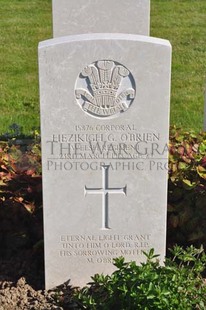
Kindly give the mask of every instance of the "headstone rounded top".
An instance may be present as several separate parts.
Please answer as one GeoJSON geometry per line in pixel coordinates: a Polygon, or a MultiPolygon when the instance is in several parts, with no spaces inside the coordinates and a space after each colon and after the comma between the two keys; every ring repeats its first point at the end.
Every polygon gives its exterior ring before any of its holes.
{"type": "Polygon", "coordinates": [[[131,0],[127,1],[123,0],[82,0],[52,0],[53,14],[53,37],[59,37],[69,35],[89,33],[128,33],[145,35],[149,35],[150,21],[150,0],[131,0]]]}

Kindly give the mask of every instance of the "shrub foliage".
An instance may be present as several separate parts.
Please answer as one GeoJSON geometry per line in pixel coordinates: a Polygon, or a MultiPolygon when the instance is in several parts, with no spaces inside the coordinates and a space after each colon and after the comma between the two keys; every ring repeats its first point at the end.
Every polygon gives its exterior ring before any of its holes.
{"type": "MultiPolygon", "coordinates": [[[[174,127],[170,130],[168,188],[168,220],[167,243],[168,247],[172,247],[175,244],[186,246],[191,245],[199,246],[202,244],[206,247],[206,133],[183,132],[179,129],[174,127]]],[[[42,200],[41,159],[40,144],[37,139],[39,134],[35,132],[33,141],[26,146],[11,137],[11,131],[9,137],[9,142],[1,141],[0,143],[0,212],[1,232],[8,231],[7,225],[10,217],[11,223],[16,223],[15,219],[17,212],[23,218],[28,225],[30,230],[32,230],[32,225],[39,225],[38,231],[38,235],[35,239],[42,239],[42,200]]],[[[14,234],[18,235],[17,225],[14,234]]],[[[19,229],[19,234],[22,234],[22,229],[19,229]]]]}
{"type": "Polygon", "coordinates": [[[88,286],[76,292],[76,300],[82,309],[97,310],[107,310],[111,309],[118,310],[134,310],[139,309],[150,310],[154,309],[169,310],[185,310],[206,309],[206,287],[200,274],[204,269],[206,260],[206,256],[202,248],[196,249],[192,246],[184,250],[177,245],[172,252],[173,258],[167,259],[164,266],[160,266],[153,249],[147,255],[147,262],[137,266],[135,262],[125,263],[123,256],[114,260],[114,264],[117,269],[111,276],[96,274],[92,279],[93,281],[88,286]]]}
{"type": "MultiPolygon", "coordinates": [[[[165,266],[161,267],[153,250],[146,254],[147,261],[138,266],[134,262],[126,263],[123,258],[118,258],[113,261],[117,269],[111,276],[95,275],[89,286],[77,291],[75,301],[80,309],[91,309],[105,310],[112,309],[125,310],[142,309],[146,310],[153,309],[176,309],[181,310],[206,309],[206,287],[201,275],[206,262],[206,257],[202,247],[198,250],[193,247],[202,244],[206,248],[206,133],[195,134],[191,132],[183,132],[179,129],[172,127],[170,135],[168,181],[168,215],[167,248],[171,248],[176,244],[170,258],[166,259],[165,266]],[[184,251],[180,246],[191,246],[184,251]]],[[[13,139],[9,135],[9,141],[0,141],[0,257],[9,257],[21,249],[29,249],[34,253],[43,253],[42,241],[43,237],[41,157],[40,143],[36,140],[39,134],[36,132],[32,143],[23,144],[21,140],[13,139]]]]}
{"type": "Polygon", "coordinates": [[[39,143],[31,144],[27,146],[19,144],[17,146],[17,142],[15,139],[8,142],[4,141],[0,142],[0,236],[2,236],[0,244],[0,256],[9,256],[22,248],[34,246],[39,241],[42,239],[42,195],[41,172],[41,156],[39,143]]]}
{"type": "Polygon", "coordinates": [[[168,193],[168,246],[170,247],[176,243],[180,245],[185,245],[194,244],[199,247],[202,244],[206,245],[206,133],[195,134],[192,132],[183,132],[175,127],[170,130],[170,143],[168,193]]]}

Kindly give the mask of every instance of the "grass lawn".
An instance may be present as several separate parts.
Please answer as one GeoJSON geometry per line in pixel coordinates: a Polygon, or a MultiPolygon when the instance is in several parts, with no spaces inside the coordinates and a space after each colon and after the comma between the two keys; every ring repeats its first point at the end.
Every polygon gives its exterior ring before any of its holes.
{"type": "Polygon", "coordinates": [[[172,82],[171,97],[171,124],[179,126],[185,129],[192,129],[199,132],[203,128],[204,102],[204,95],[206,83],[206,0],[151,0],[151,36],[169,39],[173,48],[172,82]]]}
{"type": "MultiPolygon", "coordinates": [[[[23,127],[24,133],[29,134],[33,128],[39,128],[39,105],[37,51],[38,42],[52,37],[52,30],[51,0],[0,0],[0,40],[1,44],[0,55],[0,67],[1,71],[0,78],[0,133],[6,133],[10,124],[16,123],[23,127]]],[[[151,35],[162,38],[168,39],[172,42],[173,50],[172,85],[171,108],[171,123],[186,129],[193,129],[197,131],[201,130],[203,125],[204,90],[206,83],[206,20],[205,16],[206,8],[206,0],[151,0],[151,35]]]]}
{"type": "Polygon", "coordinates": [[[37,52],[38,42],[51,37],[52,29],[51,0],[0,0],[0,40],[1,44],[0,55],[0,66],[1,70],[0,79],[0,105],[1,109],[0,118],[0,133],[5,133],[8,129],[9,125],[16,123],[22,126],[25,133],[29,133],[33,127],[39,128],[39,105],[38,82],[38,73],[37,52]]]}

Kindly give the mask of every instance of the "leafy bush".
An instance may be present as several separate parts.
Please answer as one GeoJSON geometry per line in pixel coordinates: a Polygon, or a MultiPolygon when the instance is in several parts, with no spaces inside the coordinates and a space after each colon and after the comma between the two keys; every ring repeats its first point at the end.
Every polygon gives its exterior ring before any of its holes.
{"type": "Polygon", "coordinates": [[[174,127],[170,131],[170,145],[169,164],[168,197],[168,247],[172,247],[176,243],[185,246],[191,244],[198,246],[202,244],[206,245],[206,133],[195,134],[192,132],[184,132],[174,127]]]}
{"type": "Polygon", "coordinates": [[[147,261],[138,267],[135,262],[125,263],[123,256],[114,260],[114,264],[118,269],[110,276],[97,274],[92,278],[93,282],[89,283],[89,287],[86,287],[75,293],[76,299],[82,309],[97,310],[108,310],[112,309],[117,310],[134,310],[138,309],[143,310],[155,310],[159,309],[164,310],[175,310],[173,309],[183,310],[206,309],[206,286],[203,281],[201,274],[205,267],[206,256],[202,248],[196,249],[192,246],[184,250],[177,245],[172,251],[173,259],[167,259],[164,266],[160,266],[153,249],[146,255],[147,261]]]}
{"type": "MultiPolygon", "coordinates": [[[[176,246],[173,252],[173,259],[167,259],[164,267],[159,266],[158,261],[154,261],[155,256],[152,250],[147,256],[147,262],[137,267],[135,263],[125,263],[123,258],[116,259],[114,264],[118,269],[111,276],[95,275],[89,288],[85,288],[78,292],[78,304],[83,309],[113,310],[152,309],[176,309],[181,310],[206,309],[206,293],[200,273],[204,269],[205,255],[201,250],[195,250],[192,246],[185,251],[176,246]]],[[[31,259],[32,270],[34,270],[34,255],[36,259],[36,271],[40,270],[39,261],[43,262],[43,241],[42,198],[41,151],[39,141],[39,135],[37,131],[27,141],[20,133],[20,129],[16,126],[12,126],[7,136],[8,141],[0,141],[0,257],[13,257],[23,249],[31,249],[32,254],[31,259]],[[18,139],[13,138],[14,132],[18,135],[18,139]]],[[[175,244],[186,246],[192,244],[196,246],[203,244],[206,248],[206,133],[195,134],[191,132],[183,132],[175,127],[171,128],[168,183],[168,212],[167,249],[175,244]]]]}
{"type": "Polygon", "coordinates": [[[5,256],[3,257],[14,255],[18,250],[33,246],[41,240],[43,235],[42,210],[42,195],[41,172],[41,155],[39,143],[36,143],[25,146],[26,145],[16,145],[16,141],[15,139],[8,142],[1,141],[0,144],[0,257],[5,256]]]}
{"type": "MultiPolygon", "coordinates": [[[[206,133],[202,133],[196,134],[192,132],[186,132],[174,127],[170,130],[168,188],[168,209],[167,248],[172,248],[175,243],[183,246],[187,246],[192,244],[198,247],[202,244],[206,247],[206,133]]],[[[3,226],[7,232],[7,224],[5,218],[14,220],[18,209],[25,214],[25,217],[32,221],[29,225],[31,230],[34,223],[38,217],[38,240],[42,235],[43,225],[42,220],[42,194],[41,161],[41,152],[38,132],[34,131],[32,136],[27,139],[21,136],[21,128],[14,123],[5,137],[8,141],[0,141],[0,232],[3,236],[3,226]],[[13,137],[18,135],[18,139],[13,137]]],[[[15,227],[16,223],[11,226],[15,227]]]]}

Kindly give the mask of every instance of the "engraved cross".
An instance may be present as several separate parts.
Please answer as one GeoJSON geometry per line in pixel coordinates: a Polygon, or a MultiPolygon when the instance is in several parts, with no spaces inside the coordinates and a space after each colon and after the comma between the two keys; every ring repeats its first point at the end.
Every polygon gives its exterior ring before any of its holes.
{"type": "Polygon", "coordinates": [[[85,197],[87,193],[88,194],[101,194],[102,196],[102,229],[109,229],[109,225],[108,222],[109,218],[108,209],[108,198],[109,194],[122,194],[126,195],[127,188],[126,186],[122,188],[109,188],[108,180],[109,178],[109,165],[102,165],[102,187],[100,188],[87,188],[85,185],[84,191],[85,197]]]}

